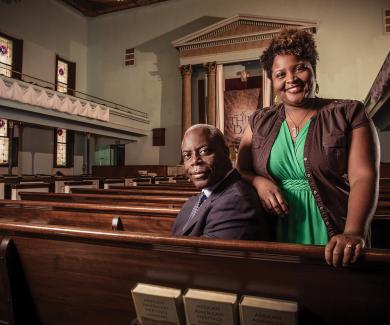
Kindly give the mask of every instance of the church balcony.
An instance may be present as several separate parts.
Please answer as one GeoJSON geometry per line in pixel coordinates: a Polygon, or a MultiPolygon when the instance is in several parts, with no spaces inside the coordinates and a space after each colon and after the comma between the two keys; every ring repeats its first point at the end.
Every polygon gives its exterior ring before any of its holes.
{"type": "Polygon", "coordinates": [[[41,80],[22,74],[23,81],[0,75],[0,116],[6,119],[28,123],[45,126],[62,128],[126,140],[135,141],[149,133],[150,129],[150,122],[147,113],[142,111],[75,91],[75,96],[53,90],[53,85],[41,80]]]}

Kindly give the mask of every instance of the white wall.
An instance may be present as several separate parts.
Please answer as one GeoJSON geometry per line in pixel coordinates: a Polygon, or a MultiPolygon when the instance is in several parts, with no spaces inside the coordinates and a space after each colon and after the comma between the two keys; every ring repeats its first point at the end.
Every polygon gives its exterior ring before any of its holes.
{"type": "Polygon", "coordinates": [[[150,146],[151,138],[143,139],[139,143],[126,146],[126,164],[145,163],[176,164],[179,160],[179,151],[181,132],[181,77],[178,70],[178,55],[169,42],[224,18],[243,13],[284,18],[317,20],[319,24],[318,32],[316,36],[320,60],[318,66],[318,79],[321,97],[364,99],[389,50],[390,36],[383,33],[382,18],[383,8],[389,7],[388,0],[367,1],[363,0],[327,0],[297,0],[293,2],[282,0],[267,1],[263,0],[173,0],[154,5],[98,17],[91,20],[89,26],[88,77],[88,92],[132,106],[144,109],[150,114],[152,127],[166,127],[166,146],[159,149],[150,146]],[[125,48],[136,47],[136,67],[124,68],[123,59],[125,48]]]}
{"type": "MultiPolygon", "coordinates": [[[[20,155],[19,162],[22,158],[22,165],[17,167],[20,174],[54,174],[59,168],[53,168],[53,156],[54,144],[53,129],[36,126],[24,126],[22,150],[19,154],[20,155]]],[[[61,168],[60,170],[67,175],[74,175],[81,174],[82,170],[84,146],[84,136],[77,133],[75,134],[74,159],[74,168],[61,168]]]]}
{"type": "Polygon", "coordinates": [[[76,63],[76,90],[85,92],[87,88],[86,84],[87,80],[87,60],[88,20],[83,16],[75,11],[55,0],[34,0],[26,1],[24,0],[17,3],[11,1],[10,5],[0,1],[0,11],[1,15],[0,24],[0,31],[17,38],[23,39],[23,73],[29,75],[54,83],[55,77],[55,55],[57,54],[66,59],[76,63]]]}
{"type": "Polygon", "coordinates": [[[91,20],[89,27],[88,76],[88,93],[132,107],[141,109],[148,112],[152,128],[165,127],[166,146],[158,147],[152,147],[152,132],[147,138],[143,138],[137,143],[132,143],[126,146],[126,164],[177,164],[180,160],[180,153],[178,149],[181,141],[181,78],[178,66],[179,59],[177,51],[171,46],[171,41],[220,20],[212,17],[199,17],[192,22],[186,22],[184,26],[176,22],[176,15],[171,10],[170,6],[162,5],[155,5],[147,7],[103,16],[91,20]],[[136,66],[124,67],[124,57],[125,49],[135,47],[136,66]]]}

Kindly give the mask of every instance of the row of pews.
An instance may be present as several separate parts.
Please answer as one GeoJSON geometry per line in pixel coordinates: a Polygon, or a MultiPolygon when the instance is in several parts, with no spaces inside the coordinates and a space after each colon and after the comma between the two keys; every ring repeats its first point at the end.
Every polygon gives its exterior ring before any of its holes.
{"type": "MultiPolygon", "coordinates": [[[[359,262],[348,269],[336,269],[325,264],[323,247],[279,243],[172,237],[169,232],[174,219],[187,198],[197,193],[193,186],[186,182],[156,184],[140,182],[135,186],[119,185],[113,182],[106,188],[73,188],[69,194],[19,191],[21,200],[0,200],[0,230],[1,234],[0,257],[1,265],[0,288],[0,323],[10,324],[136,324],[136,315],[130,292],[137,283],[155,284],[181,289],[194,288],[297,301],[299,305],[299,324],[390,324],[390,251],[382,249],[367,249],[359,262]]],[[[381,198],[376,214],[389,221],[389,201],[386,195],[388,181],[381,181],[381,198]]]]}
{"type": "Polygon", "coordinates": [[[371,225],[372,237],[372,246],[380,248],[390,248],[390,178],[381,178],[379,184],[379,193],[378,202],[376,210],[373,221],[371,225]]]}
{"type": "MultiPolygon", "coordinates": [[[[198,194],[193,185],[187,182],[181,183],[149,184],[139,184],[136,186],[126,186],[110,185],[107,189],[89,188],[73,188],[71,194],[55,193],[20,192],[20,197],[24,200],[52,201],[83,202],[95,203],[95,201],[103,200],[108,204],[113,204],[117,203],[142,206],[157,206],[171,208],[180,208],[189,196],[198,194]]],[[[372,246],[378,248],[390,248],[390,210],[390,178],[381,178],[380,183],[379,199],[372,226],[372,246]]]]}
{"type": "Polygon", "coordinates": [[[53,193],[71,193],[74,188],[86,188],[97,189],[101,188],[107,189],[113,186],[117,186],[121,187],[126,186],[132,186],[143,185],[143,186],[159,184],[188,183],[187,179],[183,176],[179,176],[161,177],[157,176],[153,177],[149,176],[135,176],[115,179],[102,177],[82,176],[56,176],[44,175],[32,176],[6,176],[0,177],[0,199],[6,199],[19,200],[20,198],[19,192],[27,191],[53,193]]]}

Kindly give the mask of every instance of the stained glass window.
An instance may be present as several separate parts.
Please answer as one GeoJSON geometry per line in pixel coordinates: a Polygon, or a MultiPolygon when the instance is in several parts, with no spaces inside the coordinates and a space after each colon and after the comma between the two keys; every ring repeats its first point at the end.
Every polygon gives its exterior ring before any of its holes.
{"type": "Polygon", "coordinates": [[[13,44],[12,40],[8,39],[4,37],[0,36],[0,74],[2,74],[6,76],[11,77],[12,73],[12,62],[13,44]]]}
{"type": "Polygon", "coordinates": [[[68,89],[68,69],[69,71],[68,63],[58,59],[57,64],[57,91],[65,93],[67,93],[68,89]]]}
{"type": "Polygon", "coordinates": [[[0,164],[8,163],[9,147],[8,128],[8,124],[6,119],[0,119],[0,164]]]}
{"type": "Polygon", "coordinates": [[[66,166],[67,164],[67,130],[58,128],[57,130],[56,137],[56,165],[59,166],[66,166]]]}

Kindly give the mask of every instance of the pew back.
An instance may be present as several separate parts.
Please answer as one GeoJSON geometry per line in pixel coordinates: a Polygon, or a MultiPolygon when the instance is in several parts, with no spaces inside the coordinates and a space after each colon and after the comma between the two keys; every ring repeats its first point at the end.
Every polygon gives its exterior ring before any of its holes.
{"type": "Polygon", "coordinates": [[[47,202],[23,202],[23,204],[15,204],[8,201],[0,201],[0,209],[1,221],[15,223],[20,222],[37,225],[51,225],[77,227],[81,228],[143,232],[163,234],[170,234],[170,230],[173,224],[177,210],[173,209],[140,209],[136,207],[126,207],[128,210],[113,209],[113,207],[103,206],[99,206],[95,210],[93,206],[85,204],[67,204],[47,205],[47,202]]]}
{"type": "MultiPolygon", "coordinates": [[[[0,222],[0,234],[7,239],[11,238],[19,255],[27,283],[31,291],[31,297],[37,316],[42,324],[129,324],[136,317],[130,291],[138,282],[167,286],[182,289],[193,288],[286,299],[297,301],[300,307],[299,324],[390,324],[389,306],[390,302],[390,253],[384,250],[368,250],[360,263],[348,269],[336,269],[324,264],[322,247],[243,241],[229,241],[205,239],[178,238],[139,233],[125,233],[85,230],[70,228],[0,222]]],[[[27,310],[24,305],[16,306],[16,310],[27,310]]],[[[2,248],[8,247],[3,240],[2,248]]],[[[0,300],[6,305],[3,295],[0,300]]]]}
{"type": "Polygon", "coordinates": [[[137,187],[131,188],[130,187],[126,189],[98,189],[76,188],[72,189],[72,193],[96,194],[117,194],[140,195],[148,195],[159,196],[188,197],[196,195],[200,192],[196,190],[181,191],[181,190],[151,189],[148,188],[144,189],[138,189],[137,187]]]}
{"type": "Polygon", "coordinates": [[[41,182],[43,183],[34,183],[14,184],[10,185],[11,191],[11,200],[20,200],[21,198],[19,193],[27,190],[31,192],[49,192],[50,188],[50,184],[41,182]]]}
{"type": "Polygon", "coordinates": [[[63,193],[46,193],[24,192],[20,192],[20,195],[23,200],[42,201],[72,202],[89,203],[94,204],[92,203],[118,204],[119,201],[121,205],[129,204],[129,205],[165,207],[174,208],[180,208],[188,199],[184,197],[174,198],[176,197],[156,196],[132,195],[100,194],[93,194],[71,193],[67,194],[63,193]]]}

